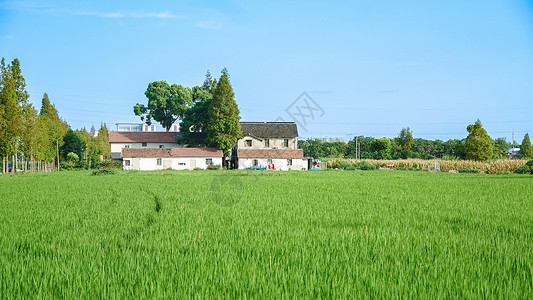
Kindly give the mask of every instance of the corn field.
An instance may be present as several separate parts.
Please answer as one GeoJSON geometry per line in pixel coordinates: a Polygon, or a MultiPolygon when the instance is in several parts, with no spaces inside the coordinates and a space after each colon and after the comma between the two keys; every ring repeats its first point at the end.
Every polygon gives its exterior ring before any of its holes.
{"type": "Polygon", "coordinates": [[[395,160],[380,160],[366,159],[362,160],[348,159],[335,159],[327,161],[328,168],[338,168],[344,165],[356,165],[362,162],[366,162],[376,166],[387,168],[397,168],[416,169],[430,171],[438,171],[445,172],[469,169],[489,174],[495,174],[499,172],[512,172],[527,163],[527,160],[495,160],[487,162],[483,162],[468,160],[440,160],[436,159],[432,160],[413,159],[395,160]]]}

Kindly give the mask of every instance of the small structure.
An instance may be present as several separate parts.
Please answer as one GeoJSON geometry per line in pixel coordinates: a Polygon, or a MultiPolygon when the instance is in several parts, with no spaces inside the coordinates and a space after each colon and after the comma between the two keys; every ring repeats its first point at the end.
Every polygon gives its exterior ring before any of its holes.
{"type": "Polygon", "coordinates": [[[123,170],[156,170],[169,169],[182,170],[205,169],[211,165],[222,165],[222,160],[223,154],[222,150],[213,148],[173,148],[167,149],[163,148],[145,149],[125,148],[122,150],[123,162],[123,170]]]}
{"type": "Polygon", "coordinates": [[[132,149],[173,148],[181,148],[186,146],[177,143],[177,140],[181,137],[181,133],[177,132],[125,132],[109,131],[109,141],[111,148],[111,159],[118,160],[122,159],[122,149],[132,149]]]}
{"type": "Polygon", "coordinates": [[[308,160],[303,157],[303,149],[251,149],[249,150],[238,150],[238,158],[239,160],[238,169],[245,169],[258,168],[272,170],[281,170],[285,171],[290,170],[308,170],[308,160]]]}

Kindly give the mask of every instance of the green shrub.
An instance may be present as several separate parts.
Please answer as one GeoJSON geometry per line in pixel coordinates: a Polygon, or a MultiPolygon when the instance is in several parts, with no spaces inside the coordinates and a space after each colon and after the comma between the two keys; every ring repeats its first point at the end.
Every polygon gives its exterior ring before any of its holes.
{"type": "Polygon", "coordinates": [[[530,160],[524,165],[520,167],[516,170],[515,169],[514,173],[519,174],[533,174],[533,160],[530,160]]]}
{"type": "Polygon", "coordinates": [[[111,175],[115,175],[117,173],[116,169],[109,168],[106,168],[102,169],[98,169],[93,171],[92,174],[94,176],[111,175]]]}
{"type": "Polygon", "coordinates": [[[358,166],[357,165],[358,169],[365,170],[375,170],[377,168],[376,166],[365,161],[361,162],[358,166]]]}
{"type": "Polygon", "coordinates": [[[123,165],[121,161],[105,160],[104,161],[100,161],[95,163],[95,168],[98,169],[110,168],[117,169],[122,169],[123,167],[123,165]]]}
{"type": "Polygon", "coordinates": [[[72,152],[69,152],[67,155],[67,161],[72,162],[77,162],[79,161],[79,157],[76,153],[72,152]]]}
{"type": "Polygon", "coordinates": [[[469,169],[459,169],[458,172],[461,173],[479,173],[479,170],[469,169]]]}

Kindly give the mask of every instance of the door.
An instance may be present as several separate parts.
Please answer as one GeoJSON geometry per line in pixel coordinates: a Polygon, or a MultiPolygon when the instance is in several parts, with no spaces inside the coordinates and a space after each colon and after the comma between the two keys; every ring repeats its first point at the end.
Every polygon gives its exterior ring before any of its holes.
{"type": "Polygon", "coordinates": [[[132,169],[135,170],[140,170],[140,159],[138,158],[132,158],[132,169]]]}
{"type": "Polygon", "coordinates": [[[192,170],[196,168],[196,160],[190,160],[190,170],[192,170]]]}
{"type": "Polygon", "coordinates": [[[171,168],[171,161],[170,159],[167,159],[163,160],[163,165],[164,169],[167,169],[171,168]]]}

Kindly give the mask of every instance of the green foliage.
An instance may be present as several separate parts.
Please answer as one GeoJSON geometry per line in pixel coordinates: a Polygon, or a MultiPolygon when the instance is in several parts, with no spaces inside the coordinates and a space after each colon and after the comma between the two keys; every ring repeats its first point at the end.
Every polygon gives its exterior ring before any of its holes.
{"type": "Polygon", "coordinates": [[[214,91],[212,85],[217,82],[211,79],[208,71],[206,79],[202,87],[195,86],[192,90],[194,104],[190,109],[186,110],[180,124],[180,132],[182,132],[183,136],[180,142],[189,145],[190,147],[199,146],[204,146],[207,135],[207,125],[209,117],[209,113],[208,113],[211,103],[213,97],[211,91],[214,91]]]}
{"type": "Polygon", "coordinates": [[[409,127],[405,128],[402,128],[401,133],[400,131],[398,142],[399,150],[401,158],[405,159],[409,157],[410,150],[414,143],[414,138],[413,140],[412,132],[409,127]]]}
{"type": "Polygon", "coordinates": [[[514,173],[521,174],[533,174],[533,160],[531,160],[527,162],[527,163],[516,170],[515,171],[514,173]]]}
{"type": "Polygon", "coordinates": [[[375,139],[372,143],[370,147],[374,159],[390,159],[391,157],[392,145],[390,139],[384,138],[380,138],[382,139],[375,139]]]}
{"type": "Polygon", "coordinates": [[[507,152],[510,147],[510,146],[509,142],[508,144],[505,138],[499,138],[494,141],[493,148],[493,158],[495,159],[499,159],[507,157],[507,152]]]}
{"type": "Polygon", "coordinates": [[[460,173],[479,173],[479,171],[478,170],[470,169],[458,169],[460,170],[456,170],[460,173]]]}
{"type": "Polygon", "coordinates": [[[69,162],[77,162],[79,161],[79,157],[76,153],[72,152],[69,152],[66,157],[66,160],[69,162]]]}
{"type": "Polygon", "coordinates": [[[67,154],[71,152],[75,153],[80,158],[85,150],[86,145],[81,135],[80,134],[69,129],[67,133],[63,138],[63,140],[64,144],[60,147],[60,152],[63,158],[65,159],[67,158],[67,154]]]}
{"type": "Polygon", "coordinates": [[[519,154],[521,158],[526,159],[533,158],[533,150],[532,146],[528,133],[526,133],[520,147],[520,151],[519,154]]]}
{"type": "Polygon", "coordinates": [[[239,113],[239,109],[234,99],[234,93],[229,80],[229,76],[226,69],[224,69],[213,94],[213,100],[212,100],[208,110],[208,122],[206,128],[207,134],[206,141],[207,146],[221,149],[226,157],[229,153],[229,150],[233,148],[237,143],[238,139],[242,138],[242,130],[239,122],[240,118],[239,113]]]}
{"type": "Polygon", "coordinates": [[[123,165],[121,161],[105,160],[103,161],[97,161],[95,164],[95,168],[100,169],[107,168],[122,169],[123,167],[123,165]]]}
{"type": "Polygon", "coordinates": [[[477,120],[474,124],[468,125],[467,130],[469,134],[464,143],[466,159],[469,159],[479,161],[485,161],[489,160],[492,156],[493,143],[491,139],[487,134],[486,130],[482,128],[481,120],[477,120]]]}
{"type": "Polygon", "coordinates": [[[91,174],[91,175],[96,176],[110,175],[114,175],[118,173],[117,172],[116,169],[108,168],[103,168],[105,169],[100,169],[94,170],[91,174]]]}
{"type": "Polygon", "coordinates": [[[180,118],[182,118],[185,112],[193,103],[192,91],[190,88],[175,84],[170,85],[165,81],[156,81],[149,84],[145,94],[148,99],[148,103],[146,106],[138,103],[134,106],[134,111],[135,115],[140,116],[141,120],[145,120],[147,124],[151,124],[152,119],[158,122],[168,131],[175,122],[180,118]]]}

